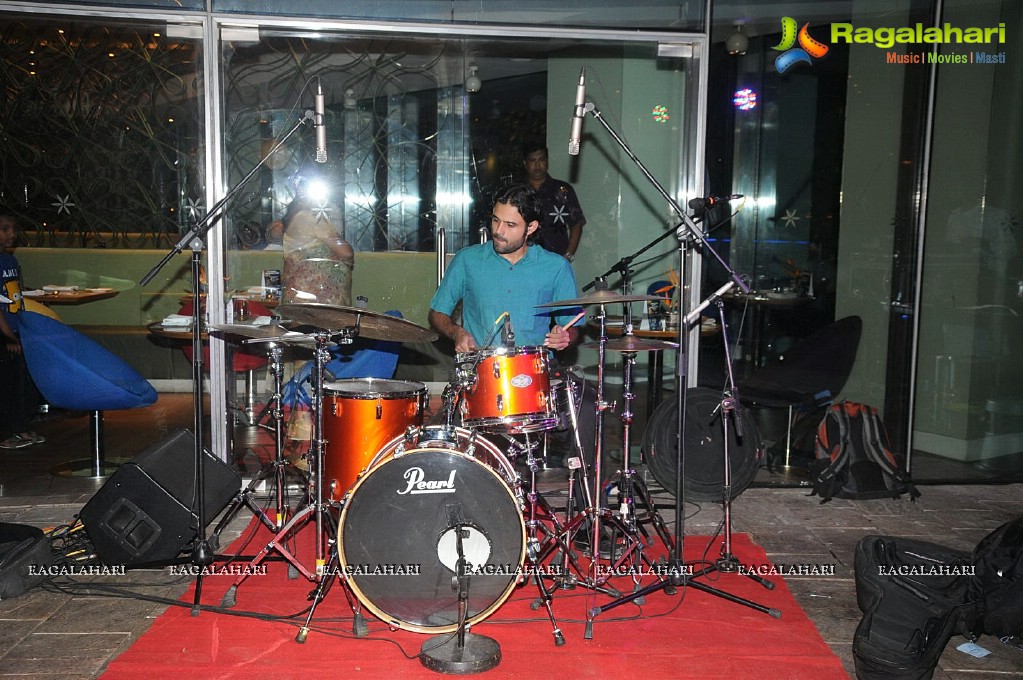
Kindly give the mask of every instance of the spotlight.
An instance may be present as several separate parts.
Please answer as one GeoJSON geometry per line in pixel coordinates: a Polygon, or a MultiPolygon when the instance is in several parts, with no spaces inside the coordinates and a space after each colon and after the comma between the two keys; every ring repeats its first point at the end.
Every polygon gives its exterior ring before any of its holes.
{"type": "Polygon", "coordinates": [[[735,32],[728,37],[725,42],[726,51],[731,55],[736,56],[746,55],[749,47],[749,39],[743,32],[743,23],[738,21],[735,25],[735,32]]]}
{"type": "Polygon", "coordinates": [[[479,92],[482,86],[482,83],[480,79],[477,75],[478,67],[474,63],[468,66],[469,75],[465,81],[465,88],[467,92],[472,93],[479,92]]]}

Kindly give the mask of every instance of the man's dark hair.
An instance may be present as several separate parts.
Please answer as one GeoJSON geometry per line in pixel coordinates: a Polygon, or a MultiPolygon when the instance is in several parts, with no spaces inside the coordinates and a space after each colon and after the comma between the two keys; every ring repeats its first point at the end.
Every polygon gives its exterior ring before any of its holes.
{"type": "Polygon", "coordinates": [[[523,143],[522,148],[522,157],[524,161],[530,154],[542,150],[549,157],[549,152],[545,141],[540,139],[531,139],[523,143]]]}
{"type": "Polygon", "coordinates": [[[507,186],[499,190],[495,196],[494,203],[509,204],[517,209],[527,225],[531,222],[541,220],[542,210],[540,199],[535,191],[527,184],[520,183],[507,186]]]}
{"type": "Polygon", "coordinates": [[[17,219],[17,214],[10,207],[5,204],[0,204],[0,218],[6,217],[14,219],[17,219]]]}

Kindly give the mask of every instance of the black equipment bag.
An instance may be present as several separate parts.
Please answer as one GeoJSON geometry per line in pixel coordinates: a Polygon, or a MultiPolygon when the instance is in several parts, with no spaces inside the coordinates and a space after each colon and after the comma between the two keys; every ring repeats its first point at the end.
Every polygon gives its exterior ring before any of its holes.
{"type": "Polygon", "coordinates": [[[813,485],[812,495],[820,495],[823,504],[833,497],[851,499],[867,499],[896,498],[908,492],[913,500],[920,495],[904,469],[904,461],[893,453],[885,427],[875,407],[855,402],[843,401],[829,407],[818,428],[816,443],[816,459],[810,464],[810,479],[813,485]]]}
{"type": "Polygon", "coordinates": [[[978,543],[973,552],[974,577],[970,581],[969,598],[977,604],[979,611],[974,633],[1001,636],[1023,636],[1023,515],[998,527],[978,543]]]}
{"type": "Polygon", "coordinates": [[[50,540],[41,529],[27,525],[0,523],[0,600],[16,597],[26,592],[48,578],[47,571],[53,564],[50,540]]]}
{"type": "Polygon", "coordinates": [[[904,680],[926,680],[931,678],[940,656],[953,634],[969,634],[975,618],[975,609],[966,599],[972,570],[970,553],[918,540],[871,535],[858,541],[855,553],[855,575],[858,607],[864,613],[854,633],[853,650],[857,679],[868,680],[896,678],[904,680]]]}

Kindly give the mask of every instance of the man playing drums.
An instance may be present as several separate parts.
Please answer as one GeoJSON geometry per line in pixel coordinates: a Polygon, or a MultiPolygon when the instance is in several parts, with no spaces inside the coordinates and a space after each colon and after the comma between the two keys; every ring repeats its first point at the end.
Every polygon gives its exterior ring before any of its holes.
{"type": "Polygon", "coordinates": [[[572,317],[573,309],[565,309],[555,314],[553,328],[548,310],[537,310],[537,305],[575,297],[577,290],[574,272],[566,258],[537,247],[531,247],[527,241],[540,225],[540,203],[534,191],[525,184],[505,187],[497,194],[491,220],[491,242],[467,247],[457,253],[431,302],[429,320],[434,329],[455,342],[455,352],[469,352],[487,344],[501,328],[500,322],[508,318],[517,346],[544,346],[552,350],[562,350],[578,340],[579,332],[577,326],[563,327],[572,317]],[[461,300],[461,325],[455,323],[452,315],[461,300]]]}

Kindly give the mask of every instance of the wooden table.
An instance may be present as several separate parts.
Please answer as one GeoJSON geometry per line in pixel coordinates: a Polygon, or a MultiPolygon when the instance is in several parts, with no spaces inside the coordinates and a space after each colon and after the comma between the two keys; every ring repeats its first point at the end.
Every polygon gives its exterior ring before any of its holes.
{"type": "Polygon", "coordinates": [[[115,297],[119,294],[118,290],[111,288],[83,288],[76,290],[65,290],[49,291],[41,289],[24,291],[22,295],[26,298],[48,305],[76,305],[115,297]]]}

